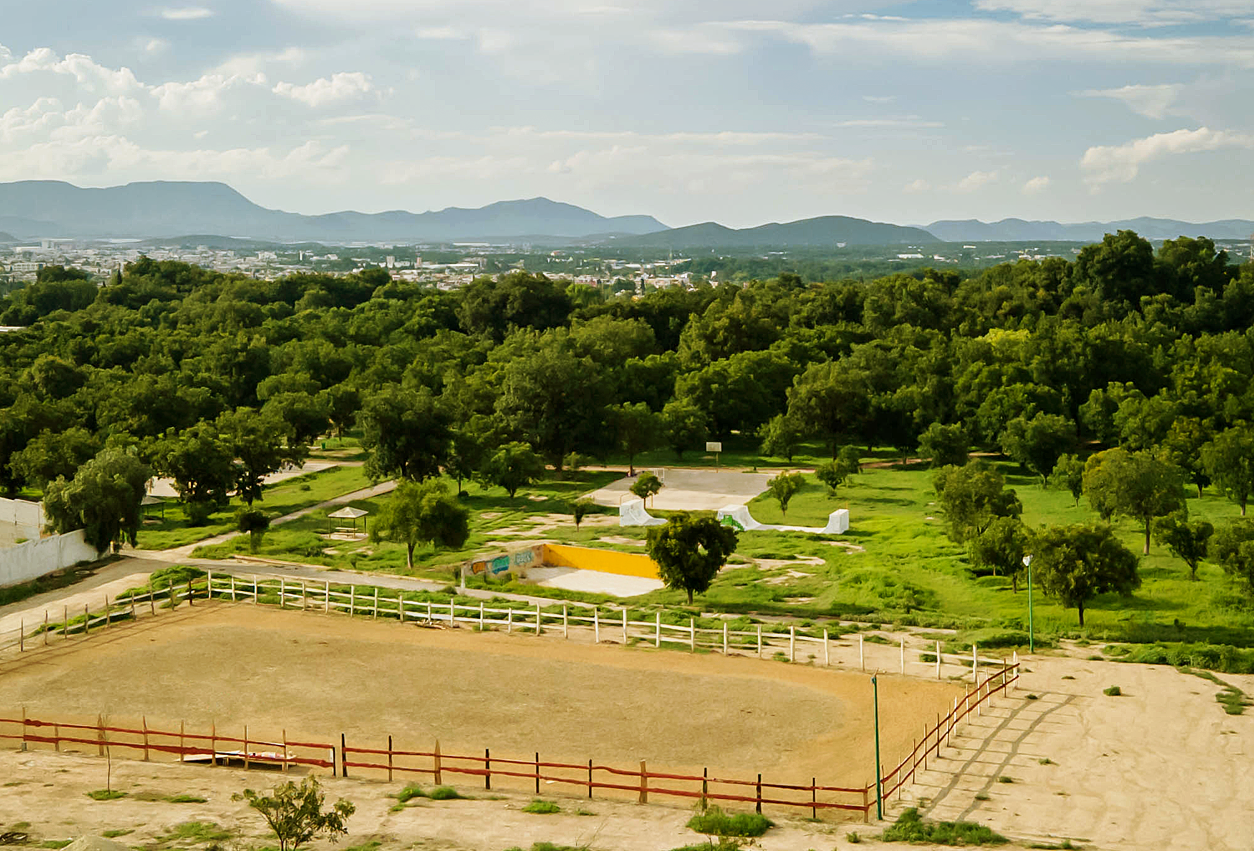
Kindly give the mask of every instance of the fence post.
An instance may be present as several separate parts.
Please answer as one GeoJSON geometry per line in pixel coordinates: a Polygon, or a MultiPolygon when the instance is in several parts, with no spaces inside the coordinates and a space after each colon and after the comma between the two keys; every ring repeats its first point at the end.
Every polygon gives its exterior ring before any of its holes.
{"type": "Polygon", "coordinates": [[[433,623],[433,614],[432,605],[431,601],[427,601],[427,617],[426,619],[428,623],[433,623]]]}
{"type": "Polygon", "coordinates": [[[402,591],[398,589],[398,621],[403,624],[405,621],[404,599],[402,591]]]}
{"type": "Polygon", "coordinates": [[[393,738],[390,734],[388,737],[388,765],[387,769],[388,773],[388,781],[392,783],[393,777],[393,738]]]}
{"type": "Polygon", "coordinates": [[[341,739],[340,754],[341,776],[345,778],[349,777],[348,767],[346,757],[346,751],[345,734],[341,733],[341,739]]]}
{"type": "Polygon", "coordinates": [[[280,579],[279,598],[279,608],[283,610],[285,599],[285,589],[286,591],[285,579],[281,577],[280,579]]]}
{"type": "Polygon", "coordinates": [[[27,724],[26,707],[23,705],[21,712],[21,718],[22,738],[21,751],[24,752],[28,749],[26,738],[27,734],[27,724]]]}
{"type": "Polygon", "coordinates": [[[660,649],[661,635],[660,611],[655,612],[655,647],[660,649]]]}
{"type": "Polygon", "coordinates": [[[212,584],[213,578],[211,569],[206,569],[206,583],[207,599],[211,600],[213,591],[212,584]]]}
{"type": "Polygon", "coordinates": [[[905,657],[904,636],[900,640],[900,664],[901,674],[905,675],[905,657]]]}
{"type": "Polygon", "coordinates": [[[373,604],[373,619],[377,621],[378,614],[379,592],[378,585],[374,587],[373,604]]]}
{"type": "Polygon", "coordinates": [[[622,611],[622,631],[623,635],[622,640],[623,646],[627,646],[628,642],[628,613],[625,605],[622,611]]]}
{"type": "Polygon", "coordinates": [[[60,747],[59,724],[54,723],[54,749],[56,752],[60,752],[60,747]]]}
{"type": "Polygon", "coordinates": [[[438,785],[440,785],[442,781],[440,744],[438,738],[435,743],[434,754],[434,782],[438,785]]]}
{"type": "Polygon", "coordinates": [[[936,676],[938,680],[941,679],[941,649],[939,641],[936,641],[935,646],[936,654],[936,676]]]}
{"type": "Polygon", "coordinates": [[[300,584],[301,588],[301,593],[302,611],[308,610],[308,582],[302,579],[300,584]]]}
{"type": "Polygon", "coordinates": [[[869,787],[864,787],[862,791],[863,797],[863,805],[864,823],[869,825],[869,814],[870,810],[869,801],[869,787]]]}
{"type": "Polygon", "coordinates": [[[817,819],[817,778],[812,776],[812,784],[811,788],[812,796],[812,818],[817,819]]]}
{"type": "Polygon", "coordinates": [[[796,646],[795,637],[795,626],[790,625],[789,630],[789,658],[790,662],[795,662],[795,644],[796,646]]]}
{"type": "Polygon", "coordinates": [[[588,797],[590,801],[593,796],[593,763],[592,759],[588,759],[588,797]]]}
{"type": "Polygon", "coordinates": [[[977,646],[974,642],[972,646],[973,674],[973,682],[978,685],[978,653],[977,646]]]}
{"type": "Polygon", "coordinates": [[[568,638],[568,609],[567,604],[564,603],[562,613],[562,625],[563,637],[564,639],[568,638]]]}
{"type": "Polygon", "coordinates": [[[90,626],[90,617],[88,605],[84,603],[84,633],[85,637],[89,634],[90,626]]]}
{"type": "Polygon", "coordinates": [[[45,610],[44,627],[44,645],[47,646],[49,642],[49,632],[48,625],[49,619],[47,610],[45,610]]]}
{"type": "Polygon", "coordinates": [[[135,599],[134,594],[129,598],[130,606],[130,613],[132,621],[135,621],[137,618],[136,614],[135,599]]]}
{"type": "Polygon", "coordinates": [[[146,722],[146,716],[141,716],[141,720],[143,737],[143,745],[144,749],[143,754],[143,761],[149,761],[149,743],[148,732],[146,722]]]}
{"type": "Polygon", "coordinates": [[[723,649],[723,655],[728,656],[728,626],[725,620],[722,625],[723,637],[723,641],[722,645],[723,649]]]}
{"type": "Polygon", "coordinates": [[[512,634],[512,608],[507,610],[507,634],[512,634]]]}
{"type": "Polygon", "coordinates": [[[695,651],[695,618],[690,618],[690,651],[695,651]]]}
{"type": "Polygon", "coordinates": [[[536,605],[536,635],[538,636],[542,635],[541,608],[539,602],[536,605]]]}
{"type": "Polygon", "coordinates": [[[350,584],[349,616],[351,617],[355,616],[355,585],[350,584]]]}
{"type": "Polygon", "coordinates": [[[540,784],[541,774],[539,754],[537,751],[535,754],[535,792],[538,796],[540,792],[540,784]]]}
{"type": "Polygon", "coordinates": [[[187,598],[189,606],[190,607],[194,606],[194,593],[193,582],[189,577],[188,581],[187,598]]]}
{"type": "MultiPolygon", "coordinates": [[[[216,721],[211,723],[211,766],[216,767],[217,763],[216,732],[216,721]]],[[[181,721],[180,735],[182,740],[183,725],[181,721]]]]}
{"type": "Polygon", "coordinates": [[[702,787],[700,801],[700,806],[702,810],[705,810],[707,806],[707,801],[706,797],[708,793],[708,767],[703,768],[702,787]]]}
{"type": "Polygon", "coordinates": [[[485,630],[485,616],[484,603],[481,601],[479,609],[479,628],[481,632],[485,630]]]}
{"type": "Polygon", "coordinates": [[[288,760],[288,747],[287,740],[286,731],[285,727],[282,731],[283,742],[282,740],[283,748],[282,773],[287,774],[289,769],[288,760]]]}
{"type": "MultiPolygon", "coordinates": [[[[103,718],[98,713],[97,724],[97,731],[98,753],[99,756],[105,756],[104,739],[103,718]]],[[[24,727],[25,725],[25,710],[23,709],[24,727]]]]}
{"type": "Polygon", "coordinates": [[[638,803],[642,804],[646,804],[648,800],[647,769],[645,760],[641,760],[640,765],[640,788],[639,792],[638,803]]]}
{"type": "Polygon", "coordinates": [[[761,773],[758,773],[757,777],[756,792],[756,802],[755,809],[756,813],[761,814],[762,808],[762,786],[761,773]]]}
{"type": "Polygon", "coordinates": [[[829,637],[828,630],[825,628],[823,632],[824,650],[824,666],[830,666],[830,658],[829,637]]]}
{"type": "Polygon", "coordinates": [[[859,651],[860,671],[865,671],[864,646],[864,636],[860,633],[858,637],[859,639],[859,651]]]}
{"type": "Polygon", "coordinates": [[[69,637],[68,612],[68,606],[63,605],[63,636],[67,641],[69,637]]]}
{"type": "Polygon", "coordinates": [[[237,602],[236,580],[234,574],[230,574],[230,588],[231,598],[232,602],[237,602]]]}
{"type": "Polygon", "coordinates": [[[111,612],[108,595],[104,594],[104,606],[105,628],[108,628],[111,624],[111,612]]]}
{"type": "Polygon", "coordinates": [[[249,750],[249,742],[247,725],[244,725],[243,744],[243,752],[244,766],[245,770],[249,770],[250,765],[249,750]]]}
{"type": "Polygon", "coordinates": [[[325,581],[325,586],[324,591],[325,595],[324,606],[324,613],[329,613],[330,609],[330,594],[329,581],[325,581]]]}
{"type": "Polygon", "coordinates": [[[484,761],[485,769],[485,790],[491,790],[491,774],[490,749],[485,748],[485,757],[484,761]]]}
{"type": "Polygon", "coordinates": [[[598,608],[594,607],[594,643],[600,644],[599,629],[599,621],[598,608]]]}
{"type": "Polygon", "coordinates": [[[760,623],[757,626],[757,656],[760,660],[762,657],[762,629],[760,623]]]}

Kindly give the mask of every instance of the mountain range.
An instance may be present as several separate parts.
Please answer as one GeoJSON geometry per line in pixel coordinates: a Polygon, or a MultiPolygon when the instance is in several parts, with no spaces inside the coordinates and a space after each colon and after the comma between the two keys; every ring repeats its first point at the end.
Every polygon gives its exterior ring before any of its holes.
{"type": "Polygon", "coordinates": [[[827,216],[733,230],[714,221],[671,229],[649,215],[605,217],[584,208],[543,198],[504,201],[473,209],[453,207],[421,213],[394,211],[371,214],[349,211],[310,216],[260,207],[226,184],[214,182],[143,182],[105,188],[81,188],[59,180],[0,183],[0,242],[50,238],[139,239],[182,237],[197,234],[254,241],[344,243],[361,242],[433,243],[459,241],[508,241],[609,243],[623,247],[690,249],[694,248],[835,247],[842,245],[924,245],[946,242],[1099,241],[1104,234],[1127,228],[1155,241],[1184,235],[1243,241],[1254,234],[1254,221],[1235,219],[1196,224],[1167,219],[1143,218],[1112,222],[1064,223],[1007,218],[990,224],[977,220],[943,220],[920,226],[905,226],[843,216],[827,216]]]}

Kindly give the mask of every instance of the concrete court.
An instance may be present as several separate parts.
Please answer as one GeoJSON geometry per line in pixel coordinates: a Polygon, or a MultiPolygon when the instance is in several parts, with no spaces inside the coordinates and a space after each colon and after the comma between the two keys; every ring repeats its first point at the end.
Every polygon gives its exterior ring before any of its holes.
{"type": "MultiPolygon", "coordinates": [[[[647,509],[672,510],[701,510],[714,511],[725,506],[746,504],[754,497],[766,490],[767,484],[776,473],[752,473],[735,470],[705,470],[666,468],[662,489],[650,502],[647,509]]],[[[616,507],[624,497],[630,495],[630,487],[637,480],[633,477],[625,477],[587,495],[590,499],[604,506],[616,507]]],[[[639,471],[643,473],[652,469],[641,467],[639,471]]]]}

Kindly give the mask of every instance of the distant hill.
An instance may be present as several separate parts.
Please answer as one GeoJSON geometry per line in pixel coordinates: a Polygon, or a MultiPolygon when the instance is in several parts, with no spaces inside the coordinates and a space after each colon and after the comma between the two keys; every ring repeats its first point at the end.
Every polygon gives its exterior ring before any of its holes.
{"type": "Polygon", "coordinates": [[[1013,218],[987,223],[977,220],[947,220],[937,221],[925,226],[926,231],[947,242],[994,242],[1027,240],[1092,242],[1101,240],[1105,234],[1125,230],[1132,230],[1142,237],[1153,240],[1174,239],[1180,236],[1205,236],[1214,239],[1249,239],[1254,232],[1254,221],[1235,219],[1201,223],[1190,223],[1176,220],[1143,217],[1134,219],[1108,222],[1090,222],[1065,224],[1054,221],[1029,221],[1013,218]]]}
{"type": "Polygon", "coordinates": [[[0,185],[0,224],[20,237],[143,238],[204,234],[259,240],[294,241],[307,240],[339,244],[362,241],[435,242],[459,240],[522,239],[530,237],[584,237],[603,234],[641,234],[666,228],[650,216],[605,217],[579,207],[542,198],[498,202],[479,209],[450,208],[417,214],[400,210],[368,215],[351,211],[309,216],[262,208],[226,184],[209,182],[149,182],[89,190],[58,181],[24,181],[0,185]]]}
{"type": "Polygon", "coordinates": [[[10,234],[6,232],[0,231],[0,243],[14,243],[19,241],[15,237],[10,234]]]}
{"type": "Polygon", "coordinates": [[[841,244],[851,245],[926,244],[941,242],[937,237],[923,229],[882,223],[842,216],[827,216],[784,223],[773,223],[745,229],[733,229],[711,222],[667,230],[640,236],[614,239],[614,245],[686,249],[703,247],[722,248],[785,247],[835,247],[841,244]]]}

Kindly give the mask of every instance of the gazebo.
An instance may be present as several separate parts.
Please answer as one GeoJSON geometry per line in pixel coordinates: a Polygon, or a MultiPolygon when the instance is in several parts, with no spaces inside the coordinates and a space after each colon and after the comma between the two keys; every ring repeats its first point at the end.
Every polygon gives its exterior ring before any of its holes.
{"type": "Polygon", "coordinates": [[[159,505],[162,520],[164,520],[164,514],[165,500],[157,496],[150,494],[146,494],[141,501],[141,508],[145,509],[143,514],[147,515],[147,508],[150,506],[159,505]]]}
{"type": "MultiPolygon", "coordinates": [[[[340,520],[351,520],[353,524],[352,531],[357,533],[357,520],[362,519],[362,532],[366,532],[366,522],[364,519],[369,511],[348,506],[347,506],[327,515],[329,521],[340,520]]],[[[328,531],[332,533],[337,530],[333,523],[328,531]]]]}

